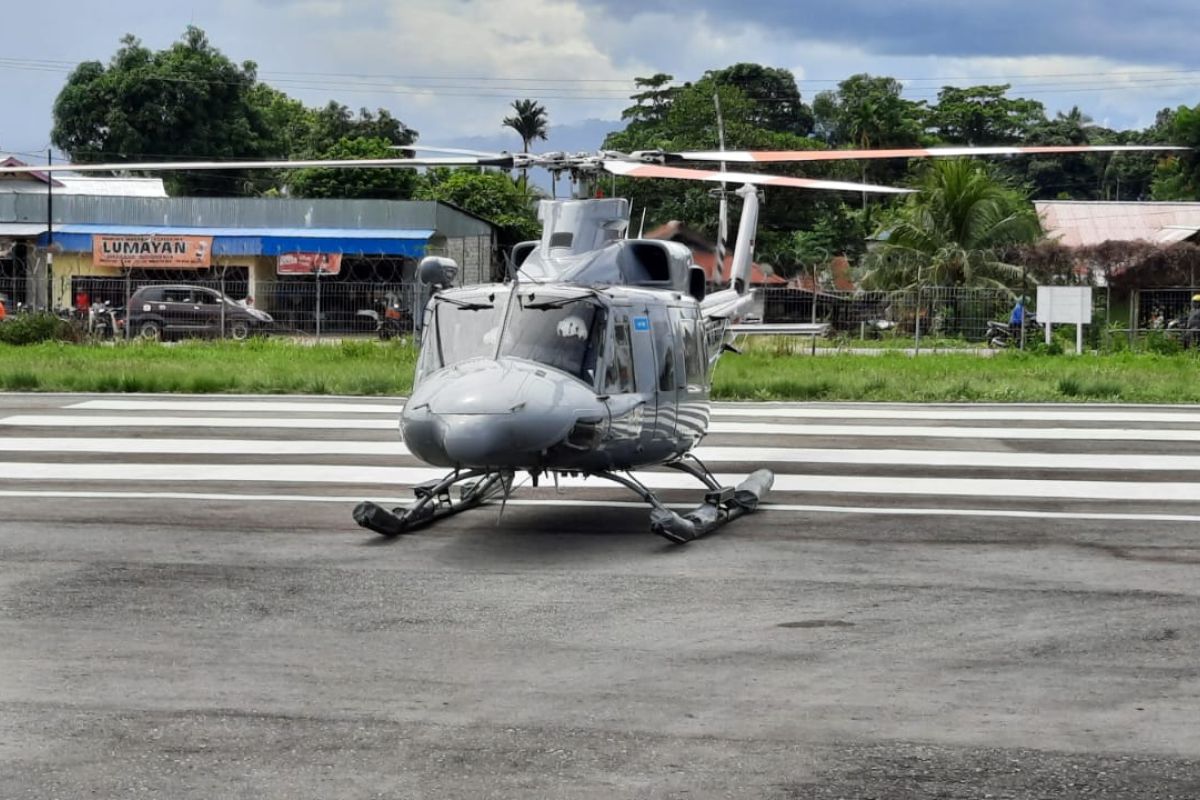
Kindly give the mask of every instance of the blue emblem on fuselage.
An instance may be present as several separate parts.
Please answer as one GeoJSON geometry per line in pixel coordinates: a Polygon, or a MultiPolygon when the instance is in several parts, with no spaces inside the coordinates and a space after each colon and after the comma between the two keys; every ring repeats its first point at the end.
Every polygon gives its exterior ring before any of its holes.
{"type": "Polygon", "coordinates": [[[648,317],[634,317],[634,329],[637,331],[650,331],[650,323],[648,317]]]}

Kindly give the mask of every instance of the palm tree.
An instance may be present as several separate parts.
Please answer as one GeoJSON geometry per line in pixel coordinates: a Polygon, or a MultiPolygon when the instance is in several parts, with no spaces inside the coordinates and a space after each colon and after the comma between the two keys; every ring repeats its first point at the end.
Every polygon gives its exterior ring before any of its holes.
{"type": "MultiPolygon", "coordinates": [[[[548,118],[546,110],[541,104],[531,99],[513,100],[511,105],[516,114],[503,119],[502,126],[511,128],[518,133],[522,140],[524,153],[529,153],[530,145],[536,140],[547,140],[548,118]]],[[[527,170],[522,169],[522,184],[527,187],[527,170]]]]}
{"type": "Polygon", "coordinates": [[[1021,284],[1022,267],[1002,262],[997,254],[1004,245],[1035,241],[1042,234],[1031,204],[1021,193],[995,180],[981,164],[965,159],[932,161],[923,177],[919,191],[911,196],[901,211],[899,221],[890,229],[887,242],[867,257],[868,271],[862,281],[864,288],[895,289],[927,285],[1007,288],[1021,284]]]}

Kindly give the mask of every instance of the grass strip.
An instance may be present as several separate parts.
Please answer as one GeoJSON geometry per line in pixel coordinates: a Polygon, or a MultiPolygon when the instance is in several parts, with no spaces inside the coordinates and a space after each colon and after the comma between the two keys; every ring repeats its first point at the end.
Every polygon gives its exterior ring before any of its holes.
{"type": "MultiPolygon", "coordinates": [[[[1073,402],[1200,403],[1200,360],[1193,354],[1116,353],[1078,357],[1002,352],[989,359],[963,353],[911,357],[903,354],[808,356],[753,350],[723,357],[714,376],[713,398],[723,400],[788,400],[944,402],[1073,402]]],[[[405,342],[344,341],[338,344],[306,345],[278,340],[256,340],[242,343],[192,341],[165,346],[156,344],[78,345],[52,343],[24,346],[0,346],[0,390],[55,392],[270,393],[297,394],[400,395],[410,392],[416,352],[405,342]]]]}

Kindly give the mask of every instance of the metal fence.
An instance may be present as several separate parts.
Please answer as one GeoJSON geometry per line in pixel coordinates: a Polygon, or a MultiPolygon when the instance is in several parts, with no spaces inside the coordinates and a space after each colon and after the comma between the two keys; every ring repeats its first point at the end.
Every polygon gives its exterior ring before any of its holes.
{"type": "Polygon", "coordinates": [[[1017,296],[1005,289],[974,289],[931,287],[911,290],[864,292],[768,288],[759,290],[762,300],[762,321],[766,323],[828,323],[834,336],[866,340],[895,337],[962,340],[966,342],[985,342],[990,321],[1008,322],[1017,296]]]}
{"type": "MultiPolygon", "coordinates": [[[[165,338],[243,336],[247,327],[234,324],[247,307],[270,315],[270,324],[252,324],[251,334],[335,337],[349,336],[389,338],[410,333],[425,296],[416,283],[319,280],[314,277],[251,282],[246,274],[235,274],[217,279],[169,282],[124,277],[56,276],[57,314],[73,319],[83,330],[122,337],[156,333],[151,325],[140,331],[137,323],[149,317],[160,322],[158,333],[165,338]],[[177,292],[145,303],[139,289],[177,287],[177,292]]],[[[1005,289],[928,288],[877,292],[759,288],[757,313],[763,323],[817,323],[830,339],[869,347],[892,339],[907,347],[977,347],[988,343],[991,322],[1007,323],[1018,295],[1005,289]]],[[[1093,290],[1093,322],[1086,328],[1085,347],[1095,350],[1160,348],[1162,341],[1186,344],[1186,320],[1200,287],[1154,288],[1117,296],[1102,286],[1093,290]]],[[[0,274],[0,291],[10,298],[10,314],[23,293],[24,276],[0,274]]],[[[1036,326],[1026,328],[1027,341],[1042,340],[1043,328],[1036,326]]],[[[1073,349],[1074,333],[1064,328],[1063,338],[1073,349]]],[[[1036,316],[1032,291],[1028,310],[1036,316]]]]}
{"type": "Polygon", "coordinates": [[[412,332],[414,315],[419,307],[419,285],[409,282],[366,282],[320,281],[314,278],[253,283],[248,280],[147,281],[113,277],[75,276],[62,278],[56,296],[70,299],[69,307],[61,302],[55,312],[79,324],[87,332],[126,338],[184,338],[188,337],[243,338],[248,335],[375,336],[386,339],[412,332]]]}

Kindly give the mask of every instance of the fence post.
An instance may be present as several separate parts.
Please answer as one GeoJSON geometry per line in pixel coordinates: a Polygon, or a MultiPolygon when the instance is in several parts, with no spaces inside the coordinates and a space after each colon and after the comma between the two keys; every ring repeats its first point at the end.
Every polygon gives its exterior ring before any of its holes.
{"type": "Polygon", "coordinates": [[[1130,297],[1129,314],[1129,329],[1128,333],[1130,352],[1135,351],[1136,336],[1135,331],[1137,307],[1140,297],[1140,290],[1133,290],[1130,297]]]}
{"type": "Polygon", "coordinates": [[[321,339],[322,297],[321,292],[321,278],[322,268],[320,264],[317,264],[315,270],[316,293],[315,302],[315,333],[318,344],[321,339]]]}
{"type": "MultiPolygon", "coordinates": [[[[811,338],[811,356],[816,356],[817,344],[816,340],[817,306],[817,265],[814,260],[813,267],[813,291],[811,299],[811,320],[813,327],[811,338]]],[[[765,318],[765,306],[763,315],[765,318]]]]}
{"type": "Polygon", "coordinates": [[[219,285],[221,297],[220,300],[220,332],[219,337],[223,340],[226,335],[226,299],[225,270],[222,266],[219,273],[219,285]]]}
{"type": "Polygon", "coordinates": [[[920,283],[918,281],[916,297],[915,326],[915,338],[914,355],[919,355],[920,351],[921,321],[921,301],[922,295],[920,283]]]}

